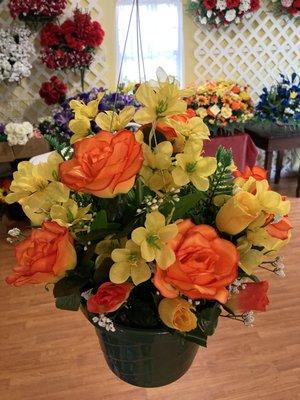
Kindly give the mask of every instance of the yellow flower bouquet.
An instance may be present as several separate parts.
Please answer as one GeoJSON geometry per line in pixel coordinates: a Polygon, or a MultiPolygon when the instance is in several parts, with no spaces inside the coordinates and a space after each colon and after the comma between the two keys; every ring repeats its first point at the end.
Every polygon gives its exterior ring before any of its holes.
{"type": "Polygon", "coordinates": [[[195,94],[187,98],[188,107],[196,111],[196,113],[208,126],[213,135],[228,135],[233,134],[235,130],[243,130],[243,125],[254,117],[254,104],[249,92],[248,86],[242,86],[233,81],[227,80],[219,80],[217,81],[208,81],[198,86],[195,94]]]}
{"type": "Polygon", "coordinates": [[[268,301],[267,294],[268,282],[260,282],[256,274],[262,266],[279,275],[284,274],[278,252],[290,240],[289,201],[270,189],[264,170],[258,167],[241,172],[235,170],[230,151],[220,148],[215,157],[204,157],[202,151],[204,140],[209,140],[209,130],[200,116],[187,115],[186,97],[193,96],[192,89],[182,90],[171,76],[157,81],[141,83],[134,96],[142,106],[137,111],[129,107],[119,112],[98,112],[100,97],[87,105],[73,100],[74,119],[70,123],[74,132],[71,147],[52,153],[46,162],[35,166],[26,160],[19,164],[6,199],[8,203],[18,202],[35,227],[24,239],[18,230],[10,231],[10,241],[16,241],[16,266],[6,280],[11,285],[43,284],[52,289],[57,308],[76,311],[80,308],[95,327],[109,366],[121,379],[138,386],[161,386],[181,377],[192,363],[199,345],[206,346],[207,338],[214,333],[220,316],[252,325],[254,311],[265,311],[268,301]],[[134,119],[136,130],[129,130],[128,123],[134,119]],[[88,128],[93,123],[99,127],[95,134],[88,128]]]}

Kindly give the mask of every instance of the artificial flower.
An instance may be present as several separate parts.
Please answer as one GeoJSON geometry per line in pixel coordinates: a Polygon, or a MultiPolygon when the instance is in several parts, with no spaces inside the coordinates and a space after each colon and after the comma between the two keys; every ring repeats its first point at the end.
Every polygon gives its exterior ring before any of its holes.
{"type": "Polygon", "coordinates": [[[170,117],[177,114],[181,114],[185,112],[187,108],[187,103],[181,99],[194,91],[190,89],[184,90],[180,90],[178,83],[171,77],[164,77],[165,81],[159,80],[154,86],[149,82],[142,83],[139,87],[135,94],[136,100],[144,106],[136,112],[134,119],[137,123],[144,124],[156,122],[163,122],[166,117],[170,117]]]}
{"type": "Polygon", "coordinates": [[[100,132],[95,136],[76,142],[74,146],[74,158],[59,165],[59,173],[62,181],[65,185],[74,190],[85,193],[89,193],[99,197],[110,198],[122,193],[127,193],[134,186],[136,175],[142,166],[143,160],[141,145],[136,140],[131,131],[123,130],[115,134],[107,132],[100,132]]]}
{"type": "Polygon", "coordinates": [[[226,303],[228,296],[228,291],[226,287],[236,279],[239,259],[238,252],[235,246],[230,242],[219,237],[215,229],[207,225],[196,225],[190,220],[184,220],[177,223],[178,229],[178,235],[167,243],[174,252],[176,256],[175,262],[163,271],[158,264],[153,282],[156,287],[164,297],[171,298],[175,298],[180,294],[184,295],[192,299],[203,299],[216,300],[222,303],[226,303]]]}
{"type": "Polygon", "coordinates": [[[113,238],[113,235],[108,235],[105,239],[101,241],[96,245],[95,252],[98,256],[97,257],[95,263],[96,268],[102,267],[101,266],[103,262],[106,258],[111,258],[111,254],[113,250],[120,247],[121,246],[125,246],[127,239],[125,238],[119,239],[117,238],[113,238]]]}
{"type": "Polygon", "coordinates": [[[25,284],[54,283],[58,281],[64,277],[67,271],[72,269],[76,266],[77,260],[73,239],[69,231],[65,228],[52,221],[45,221],[41,228],[31,230],[31,235],[16,245],[15,250],[17,265],[10,276],[6,278],[6,282],[14,286],[20,286],[25,284]]]}
{"type": "Polygon", "coordinates": [[[58,181],[58,173],[59,165],[63,160],[59,153],[53,152],[48,158],[47,162],[35,166],[28,161],[19,162],[18,169],[13,176],[14,178],[10,188],[11,192],[6,198],[6,203],[11,204],[17,201],[22,207],[24,212],[34,225],[41,225],[43,221],[47,218],[50,210],[53,205],[57,203],[64,203],[68,201],[70,193],[69,189],[62,183],[58,181]]]}
{"type": "Polygon", "coordinates": [[[178,298],[170,299],[164,298],[159,304],[158,309],[159,315],[164,324],[170,328],[177,330],[181,332],[188,332],[197,328],[197,318],[193,311],[193,306],[187,301],[182,298],[178,298]]]}
{"type": "Polygon", "coordinates": [[[188,142],[185,146],[184,153],[176,155],[176,166],[172,172],[172,174],[175,184],[180,187],[186,185],[190,182],[200,191],[206,191],[209,186],[209,181],[208,177],[214,173],[216,169],[217,165],[216,159],[213,157],[204,157],[200,156],[201,146],[202,148],[202,143],[198,143],[192,142],[193,143],[188,142]]]}
{"type": "Polygon", "coordinates": [[[168,119],[167,124],[174,128],[177,134],[178,135],[176,139],[177,147],[179,147],[180,143],[184,144],[187,140],[198,142],[202,140],[209,139],[210,133],[209,129],[202,119],[198,117],[192,117],[185,122],[178,121],[174,119],[168,119]]]}
{"type": "Polygon", "coordinates": [[[222,107],[221,110],[220,114],[222,114],[220,115],[226,119],[229,119],[232,115],[232,109],[229,107],[222,107]]]}
{"type": "Polygon", "coordinates": [[[230,198],[220,209],[216,217],[216,226],[221,232],[225,232],[232,235],[235,235],[241,232],[249,226],[259,215],[261,211],[261,206],[259,202],[256,197],[252,194],[244,191],[240,191],[230,198]]]}
{"type": "Polygon", "coordinates": [[[148,265],[142,257],[140,247],[130,239],[126,243],[125,248],[121,249],[119,248],[112,250],[111,257],[114,262],[110,270],[110,278],[111,282],[119,284],[126,282],[130,277],[135,285],[138,285],[143,282],[147,281],[151,276],[151,271],[148,265]]]}
{"type": "Polygon", "coordinates": [[[73,230],[78,231],[82,230],[84,225],[86,221],[90,221],[92,218],[92,214],[88,214],[92,205],[85,207],[78,207],[78,204],[72,199],[70,199],[64,203],[60,204],[55,204],[51,207],[50,212],[50,218],[61,226],[64,226],[68,228],[72,228],[73,230]]]}
{"type": "Polygon", "coordinates": [[[242,178],[243,180],[247,180],[251,177],[252,177],[256,180],[263,180],[267,178],[267,171],[263,168],[259,166],[255,166],[252,168],[251,169],[248,165],[245,170],[243,172],[236,170],[233,173],[234,177],[237,178],[242,178]]]}
{"type": "Polygon", "coordinates": [[[99,111],[98,110],[99,104],[102,99],[103,98],[105,93],[101,92],[97,94],[97,98],[96,99],[91,101],[86,104],[82,101],[76,100],[71,100],[70,103],[70,107],[73,111],[75,115],[75,119],[80,119],[78,118],[85,117],[89,119],[89,120],[93,120],[97,115],[99,111]]]}
{"type": "Polygon", "coordinates": [[[267,281],[263,281],[259,282],[248,282],[243,284],[243,288],[239,289],[238,293],[232,294],[229,300],[225,305],[236,314],[242,314],[246,312],[253,311],[259,311],[263,312],[266,311],[266,307],[269,303],[269,300],[267,296],[267,292],[269,286],[267,281]]]}
{"type": "Polygon", "coordinates": [[[76,142],[85,138],[91,134],[91,124],[89,118],[85,116],[81,116],[77,118],[70,120],[69,125],[69,127],[70,131],[74,133],[70,139],[70,144],[74,144],[76,142]]]}
{"type": "Polygon", "coordinates": [[[52,76],[49,81],[43,82],[43,83],[39,91],[39,94],[44,101],[48,105],[53,105],[59,103],[63,101],[67,92],[67,86],[56,76],[52,76]]]}
{"type": "Polygon", "coordinates": [[[30,21],[33,19],[37,21],[51,18],[55,18],[62,14],[65,9],[67,4],[67,0],[11,0],[9,2],[10,15],[15,19],[18,18],[23,21],[28,19],[30,21]]]}
{"type": "Polygon", "coordinates": [[[175,255],[173,250],[168,246],[167,242],[175,237],[178,231],[176,224],[172,224],[166,225],[166,221],[164,215],[157,211],[146,214],[145,227],[137,227],[132,233],[131,237],[134,243],[141,247],[141,255],[145,261],[150,262],[156,260],[160,267],[160,268],[164,269],[171,265],[175,260],[175,255]]]}
{"type": "Polygon", "coordinates": [[[170,173],[170,169],[172,165],[172,159],[173,147],[171,143],[166,141],[159,143],[152,151],[149,145],[148,147],[145,143],[141,146],[143,147],[144,161],[143,165],[140,171],[140,175],[145,185],[149,187],[153,191],[157,192],[161,190],[168,191],[174,186],[174,182],[170,173]]]}
{"type": "Polygon", "coordinates": [[[96,124],[104,131],[112,132],[124,129],[132,120],[135,113],[135,109],[132,105],[128,107],[126,107],[118,113],[115,111],[106,111],[98,114],[95,120],[96,124]]]}
{"type": "Polygon", "coordinates": [[[87,302],[87,307],[88,311],[98,314],[114,312],[124,304],[128,298],[133,287],[133,285],[128,283],[116,284],[109,282],[105,282],[98,288],[97,293],[89,298],[87,302]]]}

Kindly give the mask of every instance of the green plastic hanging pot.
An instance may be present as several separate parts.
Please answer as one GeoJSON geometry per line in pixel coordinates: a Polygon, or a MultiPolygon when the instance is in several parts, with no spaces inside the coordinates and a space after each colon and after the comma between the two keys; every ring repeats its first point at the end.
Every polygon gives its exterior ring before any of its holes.
{"type": "Polygon", "coordinates": [[[104,328],[96,327],[96,332],[107,363],[112,372],[122,380],[132,385],[148,388],[153,387],[160,387],[171,383],[177,380],[185,374],[189,369],[198,351],[198,345],[188,341],[178,335],[175,335],[165,330],[146,330],[115,326],[116,332],[107,332],[104,328]]]}

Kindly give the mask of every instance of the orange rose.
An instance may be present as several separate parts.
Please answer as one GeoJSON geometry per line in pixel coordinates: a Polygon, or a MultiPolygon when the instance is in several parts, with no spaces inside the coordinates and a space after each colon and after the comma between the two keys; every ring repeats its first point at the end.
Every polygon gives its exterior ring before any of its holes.
{"type": "Polygon", "coordinates": [[[25,284],[54,283],[63,278],[67,270],[73,269],[76,265],[77,260],[72,237],[68,230],[52,221],[45,221],[41,228],[32,230],[31,235],[21,242],[15,248],[15,253],[18,266],[14,268],[12,274],[6,278],[6,282],[14,286],[21,286],[25,284]]]}
{"type": "Polygon", "coordinates": [[[289,217],[283,217],[279,222],[275,223],[270,223],[266,225],[266,230],[270,236],[281,240],[285,240],[289,238],[290,236],[290,232],[292,228],[292,226],[288,218],[289,217]]]}
{"type": "Polygon", "coordinates": [[[192,299],[210,299],[225,303],[228,297],[228,290],[225,288],[236,279],[237,275],[239,257],[236,247],[230,242],[219,237],[215,229],[207,225],[196,225],[190,220],[185,220],[178,223],[178,233],[176,237],[169,242],[169,246],[174,250],[176,257],[176,262],[164,271],[158,265],[154,278],[154,284],[164,297],[171,298],[176,298],[180,293],[192,299]]]}
{"type": "Polygon", "coordinates": [[[233,102],[232,102],[230,106],[233,111],[238,110],[240,109],[242,105],[241,102],[237,101],[233,102]]]}
{"type": "Polygon", "coordinates": [[[135,182],[135,178],[143,163],[143,155],[141,145],[137,142],[133,133],[127,130],[122,130],[115,134],[109,132],[101,131],[97,135],[82,140],[75,143],[74,148],[74,159],[61,163],[59,168],[61,180],[68,187],[76,191],[92,194],[99,197],[110,198],[122,193],[127,193],[133,186],[135,182]]]}
{"type": "Polygon", "coordinates": [[[267,179],[267,171],[263,168],[258,166],[254,166],[251,170],[251,168],[247,166],[245,170],[245,171],[242,172],[237,170],[233,172],[234,177],[238,178],[239,177],[240,177],[247,180],[248,179],[251,177],[259,181],[262,180],[267,179]]]}

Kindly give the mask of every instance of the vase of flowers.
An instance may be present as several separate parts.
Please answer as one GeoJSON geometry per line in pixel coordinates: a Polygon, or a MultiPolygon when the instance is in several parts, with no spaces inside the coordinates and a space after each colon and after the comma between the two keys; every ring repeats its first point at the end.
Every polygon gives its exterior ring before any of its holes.
{"type": "Polygon", "coordinates": [[[257,274],[261,267],[282,276],[284,267],[277,253],[289,241],[292,228],[288,217],[290,204],[286,198],[271,190],[266,179],[266,171],[259,167],[235,172],[230,151],[220,148],[215,157],[205,157],[202,152],[203,142],[209,138],[209,129],[200,117],[186,118],[187,104],[184,98],[191,96],[193,89],[180,89],[178,82],[160,71],[158,82],[142,82],[134,96],[140,107],[126,106],[120,111],[99,111],[100,97],[86,104],[77,100],[70,102],[75,115],[70,126],[73,131],[71,150],[55,151],[40,165],[20,162],[6,199],[7,204],[18,202],[35,227],[25,240],[20,231],[11,231],[11,241],[21,241],[15,246],[16,266],[5,281],[12,286],[43,284],[52,289],[57,309],[76,311],[81,308],[95,327],[108,365],[117,376],[129,383],[145,387],[161,386],[176,380],[188,370],[197,352],[197,346],[206,346],[209,336],[213,335],[221,317],[253,325],[253,311],[265,311],[269,301],[267,296],[268,282],[260,280],[257,274]],[[169,139],[155,129],[161,124],[169,126],[176,132],[169,139]],[[133,119],[138,126],[151,126],[148,130],[130,131],[128,127],[133,119]]]}
{"type": "Polygon", "coordinates": [[[229,136],[237,132],[243,131],[245,123],[249,121],[253,118],[254,108],[254,104],[249,92],[249,87],[241,85],[233,81],[223,80],[217,81],[208,81],[202,84],[197,87],[194,94],[186,99],[189,108],[193,109],[198,116],[202,118],[209,128],[213,136],[229,136]]]}
{"type": "Polygon", "coordinates": [[[300,126],[300,76],[294,72],[290,77],[280,74],[280,81],[269,88],[264,87],[255,110],[255,118],[252,122],[258,122],[271,123],[290,128],[295,128],[300,126]]]}

